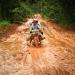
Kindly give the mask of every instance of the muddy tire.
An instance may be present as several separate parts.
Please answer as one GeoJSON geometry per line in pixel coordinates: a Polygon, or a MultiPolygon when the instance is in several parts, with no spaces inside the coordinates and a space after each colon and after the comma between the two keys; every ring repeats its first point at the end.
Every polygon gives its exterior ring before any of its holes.
{"type": "Polygon", "coordinates": [[[39,45],[39,39],[37,35],[35,38],[34,36],[34,44],[37,48],[39,45]]]}

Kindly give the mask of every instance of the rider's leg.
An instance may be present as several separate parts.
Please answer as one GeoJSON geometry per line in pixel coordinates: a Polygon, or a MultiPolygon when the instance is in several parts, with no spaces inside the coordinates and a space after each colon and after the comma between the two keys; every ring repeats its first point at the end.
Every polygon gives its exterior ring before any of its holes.
{"type": "Polygon", "coordinates": [[[33,35],[34,34],[31,34],[30,39],[30,45],[32,45],[33,35]]]}
{"type": "Polygon", "coordinates": [[[42,39],[43,41],[44,37],[41,33],[39,36],[41,41],[42,39]]]}

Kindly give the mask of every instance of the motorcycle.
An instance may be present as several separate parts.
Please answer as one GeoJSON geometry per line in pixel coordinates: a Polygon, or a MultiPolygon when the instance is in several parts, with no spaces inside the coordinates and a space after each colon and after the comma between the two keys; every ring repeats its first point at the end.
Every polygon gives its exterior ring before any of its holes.
{"type": "Polygon", "coordinates": [[[42,36],[39,30],[33,30],[31,34],[31,40],[30,44],[36,47],[39,47],[41,45],[42,37],[42,36]]]}

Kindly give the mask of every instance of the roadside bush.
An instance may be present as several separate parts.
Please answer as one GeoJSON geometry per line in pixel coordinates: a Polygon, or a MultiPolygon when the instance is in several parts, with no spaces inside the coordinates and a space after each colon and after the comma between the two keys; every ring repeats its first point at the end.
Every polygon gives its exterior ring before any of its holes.
{"type": "Polygon", "coordinates": [[[18,20],[17,21],[23,20],[23,18],[28,17],[32,15],[32,11],[31,8],[27,7],[29,6],[24,3],[20,3],[20,5],[14,9],[12,11],[13,16],[12,14],[12,20],[14,21],[18,20]]]}
{"type": "Polygon", "coordinates": [[[9,26],[10,22],[11,21],[4,20],[0,20],[0,28],[4,28],[8,26],[9,26]]]}

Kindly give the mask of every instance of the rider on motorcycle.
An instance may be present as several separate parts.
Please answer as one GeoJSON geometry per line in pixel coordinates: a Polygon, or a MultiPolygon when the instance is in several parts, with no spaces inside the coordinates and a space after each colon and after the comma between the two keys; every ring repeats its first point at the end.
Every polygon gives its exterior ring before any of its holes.
{"type": "Polygon", "coordinates": [[[43,34],[41,26],[38,22],[38,20],[33,20],[32,24],[30,26],[30,34],[32,35],[30,35],[28,40],[30,40],[30,44],[34,36],[34,30],[38,30],[40,32],[39,35],[40,39],[43,40],[44,38],[43,39],[43,34]]]}

